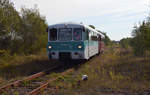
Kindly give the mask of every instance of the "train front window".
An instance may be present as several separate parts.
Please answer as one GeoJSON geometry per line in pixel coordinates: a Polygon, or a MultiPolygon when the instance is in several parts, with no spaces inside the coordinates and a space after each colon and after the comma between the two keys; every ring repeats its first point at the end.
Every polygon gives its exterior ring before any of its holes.
{"type": "Polygon", "coordinates": [[[73,32],[73,38],[75,41],[79,41],[82,40],[82,29],[80,28],[75,28],[73,32]]]}
{"type": "Polygon", "coordinates": [[[50,41],[56,41],[57,39],[57,29],[53,28],[54,29],[50,29],[50,35],[49,33],[50,37],[50,41]]]}
{"type": "Polygon", "coordinates": [[[60,28],[58,35],[58,39],[61,41],[68,41],[72,40],[72,29],[68,28],[62,28],[61,30],[60,28]]]}

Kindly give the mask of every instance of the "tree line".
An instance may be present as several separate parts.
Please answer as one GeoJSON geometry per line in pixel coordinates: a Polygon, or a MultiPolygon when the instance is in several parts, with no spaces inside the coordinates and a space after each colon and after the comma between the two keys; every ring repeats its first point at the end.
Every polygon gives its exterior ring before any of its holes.
{"type": "MultiPolygon", "coordinates": [[[[10,0],[0,0],[0,55],[4,52],[8,52],[11,54],[31,54],[36,53],[40,51],[44,48],[46,47],[47,41],[47,34],[45,31],[48,25],[47,25],[45,17],[41,15],[37,7],[36,7],[29,9],[24,7],[23,9],[22,7],[20,12],[19,12],[16,10],[13,4],[10,0]]],[[[123,48],[127,48],[132,47],[135,55],[140,55],[140,56],[144,55],[145,51],[150,51],[150,15],[146,20],[139,24],[135,26],[132,32],[132,37],[130,38],[122,38],[124,39],[120,40],[120,44],[123,48]]],[[[105,37],[104,41],[106,46],[108,45],[112,45],[112,42],[105,32],[100,32],[103,33],[105,37]]],[[[89,25],[90,27],[95,28],[93,25],[89,25]]]]}
{"type": "MultiPolygon", "coordinates": [[[[10,0],[0,0],[0,57],[3,53],[8,52],[13,55],[14,54],[31,54],[36,53],[42,49],[46,47],[47,41],[47,34],[45,31],[48,25],[47,25],[45,17],[40,14],[38,8],[36,7],[30,9],[26,8],[21,8],[21,11],[19,12],[16,10],[13,4],[10,0]]],[[[102,32],[105,36],[104,42],[105,42],[107,46],[111,41],[109,37],[104,33],[102,32]]],[[[90,25],[90,27],[95,28],[94,26],[90,25]]]]}
{"type": "Polygon", "coordinates": [[[121,46],[125,48],[128,48],[130,46],[132,47],[135,55],[138,56],[144,56],[144,55],[146,51],[150,51],[150,15],[148,18],[141,23],[137,24],[139,25],[134,26],[134,28],[132,32],[132,38],[125,38],[120,41],[121,46]]]}
{"type": "Polygon", "coordinates": [[[14,7],[13,3],[8,0],[0,0],[0,53],[3,53],[3,51],[8,52],[11,54],[30,54],[35,53],[39,51],[41,51],[41,49],[45,48],[45,47],[47,43],[47,34],[45,31],[48,25],[47,25],[45,17],[40,14],[38,9],[39,8],[35,7],[31,9],[25,8],[21,8],[21,12],[18,12],[14,7]]]}

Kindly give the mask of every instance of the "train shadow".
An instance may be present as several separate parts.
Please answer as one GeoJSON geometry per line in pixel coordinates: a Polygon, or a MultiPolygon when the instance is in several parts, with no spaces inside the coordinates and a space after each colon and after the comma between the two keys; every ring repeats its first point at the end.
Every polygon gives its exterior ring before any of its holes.
{"type": "Polygon", "coordinates": [[[60,73],[72,68],[76,70],[78,70],[85,62],[86,64],[86,61],[80,60],[70,60],[66,61],[59,61],[57,65],[59,66],[53,70],[48,71],[45,73],[49,73],[47,74],[52,73],[54,72],[55,73],[60,73]]]}
{"type": "Polygon", "coordinates": [[[87,62],[86,60],[70,60],[68,61],[64,61],[63,63],[63,67],[66,69],[72,68],[76,69],[76,70],[80,68],[80,66],[87,62]]]}
{"type": "Polygon", "coordinates": [[[53,72],[58,73],[66,71],[65,70],[73,68],[74,69],[77,71],[80,67],[81,69],[81,66],[88,62],[89,61],[90,61],[94,58],[101,56],[101,54],[96,54],[98,55],[95,55],[91,57],[87,60],[67,60],[59,61],[60,63],[58,64],[61,64],[61,68],[60,66],[59,69],[54,70],[53,72]]]}

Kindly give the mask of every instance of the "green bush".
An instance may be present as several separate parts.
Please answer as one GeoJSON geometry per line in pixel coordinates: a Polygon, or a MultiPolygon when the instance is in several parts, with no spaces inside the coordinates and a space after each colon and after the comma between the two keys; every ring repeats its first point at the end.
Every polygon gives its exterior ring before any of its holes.
{"type": "Polygon", "coordinates": [[[24,8],[22,8],[20,13],[17,11],[10,0],[1,0],[0,3],[0,51],[0,57],[6,51],[2,51],[4,50],[9,51],[11,55],[15,54],[32,54],[41,51],[41,49],[46,47],[47,41],[47,32],[45,32],[46,29],[48,25],[47,25],[45,17],[40,14],[38,8],[36,7],[30,9],[24,8]]]}
{"type": "Polygon", "coordinates": [[[139,25],[139,27],[136,26],[132,33],[133,33],[133,38],[131,42],[133,44],[131,44],[134,50],[135,55],[139,56],[143,56],[145,51],[148,50],[149,52],[150,48],[150,21],[143,21],[143,23],[139,25]]]}

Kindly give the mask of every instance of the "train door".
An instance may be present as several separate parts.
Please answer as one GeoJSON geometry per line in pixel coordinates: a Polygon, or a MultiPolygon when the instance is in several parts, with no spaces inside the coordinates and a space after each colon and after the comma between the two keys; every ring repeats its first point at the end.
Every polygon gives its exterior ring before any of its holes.
{"type": "Polygon", "coordinates": [[[87,29],[85,29],[85,35],[86,45],[84,46],[86,46],[85,50],[86,48],[85,52],[87,60],[90,56],[89,53],[90,55],[89,48],[89,37],[90,39],[89,34],[89,30],[87,29]]]}
{"type": "Polygon", "coordinates": [[[87,31],[88,43],[88,58],[91,56],[89,55],[90,53],[89,49],[90,51],[89,47],[90,48],[89,46],[89,42],[90,38],[89,35],[89,31],[87,31]]]}
{"type": "Polygon", "coordinates": [[[101,39],[102,41],[101,36],[102,35],[98,35],[98,47],[99,51],[98,49],[99,52],[98,52],[100,55],[102,47],[101,39]]]}

